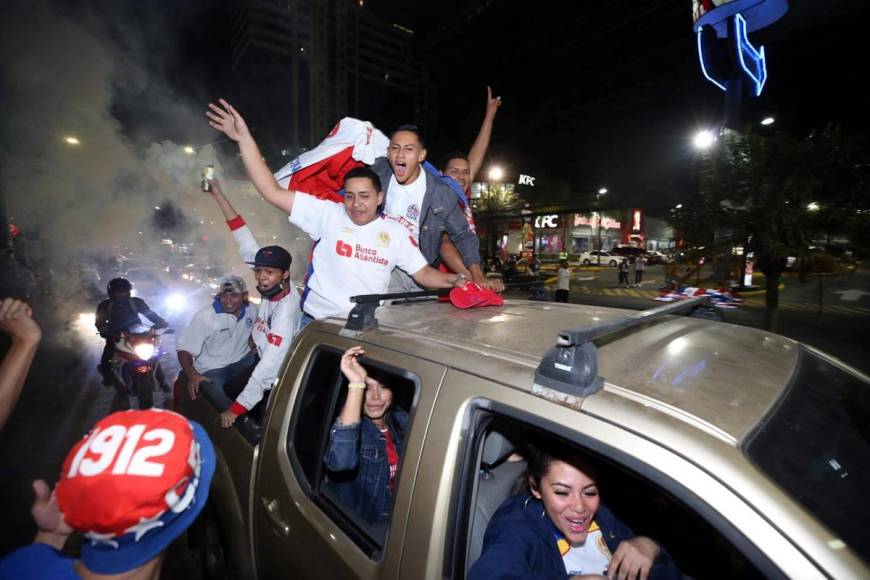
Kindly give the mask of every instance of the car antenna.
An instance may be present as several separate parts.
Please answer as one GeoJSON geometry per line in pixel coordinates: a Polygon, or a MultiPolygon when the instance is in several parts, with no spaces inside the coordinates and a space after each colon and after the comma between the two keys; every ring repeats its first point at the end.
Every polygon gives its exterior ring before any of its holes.
{"type": "MultiPolygon", "coordinates": [[[[637,327],[668,315],[685,313],[696,317],[710,318],[710,310],[716,310],[708,296],[698,296],[675,303],[643,311],[625,318],[610,321],[600,324],[560,332],[556,344],[545,353],[535,372],[535,383],[532,391],[552,390],[571,397],[581,398],[593,394],[602,388],[603,380],[598,373],[598,349],[594,341],[605,336],[637,327]]],[[[554,398],[565,399],[558,396],[554,398]]]]}
{"type": "Polygon", "coordinates": [[[449,294],[449,289],[441,289],[439,290],[432,290],[396,293],[360,295],[350,297],[350,301],[356,304],[349,314],[346,324],[340,333],[343,336],[350,336],[355,337],[364,331],[377,327],[378,323],[374,313],[383,300],[396,300],[443,296],[449,294]]]}

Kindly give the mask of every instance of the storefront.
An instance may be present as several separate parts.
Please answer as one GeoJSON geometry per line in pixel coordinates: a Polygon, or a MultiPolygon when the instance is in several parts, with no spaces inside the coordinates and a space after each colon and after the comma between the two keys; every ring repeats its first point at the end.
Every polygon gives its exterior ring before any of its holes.
{"type": "Polygon", "coordinates": [[[655,218],[647,218],[640,209],[632,208],[604,212],[535,214],[527,210],[516,216],[501,218],[489,222],[485,219],[478,220],[478,232],[488,238],[486,228],[493,225],[496,235],[496,251],[503,260],[512,255],[529,255],[533,252],[540,255],[578,254],[596,249],[610,250],[619,245],[628,245],[653,250],[666,251],[673,247],[672,230],[662,221],[655,218]]]}

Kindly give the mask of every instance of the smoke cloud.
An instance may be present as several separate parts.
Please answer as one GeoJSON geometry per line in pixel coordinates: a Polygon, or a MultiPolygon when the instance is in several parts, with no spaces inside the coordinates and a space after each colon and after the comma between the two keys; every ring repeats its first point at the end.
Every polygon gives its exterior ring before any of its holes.
{"type": "MultiPolygon", "coordinates": [[[[133,262],[167,265],[170,257],[179,264],[245,274],[251,287],[254,281],[238,257],[235,243],[211,197],[199,189],[204,166],[215,165],[217,176],[222,178],[224,164],[214,145],[222,138],[207,125],[204,115],[207,88],[203,87],[201,103],[179,94],[167,83],[166,75],[178,68],[177,49],[165,29],[155,35],[147,29],[165,26],[168,17],[155,16],[123,36],[114,17],[42,1],[4,3],[0,37],[0,55],[2,120],[0,188],[10,216],[22,231],[30,258],[41,268],[51,269],[52,285],[62,284],[67,289],[82,289],[81,302],[93,301],[92,290],[104,288],[108,271],[98,284],[86,273],[119,258],[133,262]],[[178,135],[190,136],[191,142],[176,142],[178,135]]],[[[262,245],[282,244],[294,254],[294,279],[300,280],[310,242],[281,213],[263,202],[247,183],[226,181],[223,187],[239,212],[243,214],[262,245]]],[[[197,293],[201,304],[208,303],[208,285],[197,293]]]]}

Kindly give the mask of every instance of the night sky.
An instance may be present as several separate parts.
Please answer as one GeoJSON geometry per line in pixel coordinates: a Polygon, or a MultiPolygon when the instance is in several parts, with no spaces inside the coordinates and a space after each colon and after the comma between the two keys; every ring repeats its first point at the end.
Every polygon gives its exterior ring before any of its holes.
{"type": "MultiPolygon", "coordinates": [[[[649,210],[656,211],[691,193],[694,156],[689,139],[695,130],[721,123],[725,94],[701,77],[697,59],[689,0],[577,2],[526,2],[518,0],[428,1],[369,0],[364,7],[414,30],[418,53],[438,88],[440,110],[438,126],[425,128],[431,142],[430,157],[436,161],[449,150],[469,148],[483,113],[486,84],[505,99],[497,119],[488,161],[505,166],[511,174],[537,175],[540,183],[569,189],[581,205],[601,186],[609,187],[614,205],[642,204],[649,210]]],[[[191,112],[199,112],[208,100],[229,95],[227,3],[215,0],[182,2],[163,0],[121,3],[103,2],[54,2],[53,9],[96,35],[111,47],[113,59],[111,115],[120,123],[120,132],[140,147],[164,140],[202,144],[217,139],[206,125],[192,122],[191,112]]],[[[774,114],[779,129],[801,134],[830,122],[841,122],[847,132],[868,134],[870,121],[861,86],[868,53],[865,31],[870,3],[851,0],[794,0],[788,15],[770,28],[753,34],[750,40],[767,48],[769,81],[761,98],[746,103],[743,112],[746,123],[756,123],[763,115],[774,114]]],[[[534,195],[546,196],[547,187],[541,187],[534,195]]]]}

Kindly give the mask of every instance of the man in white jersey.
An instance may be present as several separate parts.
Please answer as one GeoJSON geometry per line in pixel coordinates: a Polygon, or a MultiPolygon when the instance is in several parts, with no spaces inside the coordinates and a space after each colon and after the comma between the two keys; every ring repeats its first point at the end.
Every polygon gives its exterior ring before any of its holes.
{"type": "Polygon", "coordinates": [[[270,203],[289,214],[289,220],[303,229],[316,241],[303,300],[306,320],[335,316],[346,317],[353,306],[349,299],[353,295],[385,293],[388,289],[392,269],[398,266],[422,286],[430,288],[446,288],[463,285],[467,276],[440,272],[429,266],[406,229],[396,221],[379,215],[378,208],[385,199],[378,176],[366,168],[356,168],[345,176],[345,197],[342,205],[283,188],[279,185],[263,159],[242,117],[226,101],[220,100],[222,108],[210,103],[207,114],[213,127],[238,142],[247,173],[258,192],[270,203]]]}
{"type": "Polygon", "coordinates": [[[223,193],[218,181],[211,181],[211,194],[221,209],[238,244],[242,260],[254,267],[254,276],[258,283],[257,288],[262,298],[250,337],[257,348],[259,360],[246,385],[229,408],[221,414],[221,425],[226,428],[232,425],[238,416],[252,409],[272,387],[291,343],[300,327],[301,310],[299,304],[300,300],[290,276],[291,255],[281,246],[259,247],[252,233],[242,217],[236,212],[223,193]]]}
{"type": "Polygon", "coordinates": [[[179,363],[186,378],[187,386],[191,399],[196,399],[201,388],[210,392],[212,400],[219,403],[219,410],[224,411],[233,403],[224,392],[224,385],[229,382],[236,382],[247,379],[258,360],[256,351],[251,349],[249,342],[257,313],[257,306],[249,302],[246,284],[240,276],[228,275],[220,279],[218,292],[211,304],[199,310],[177,340],[177,352],[179,363]]]}

